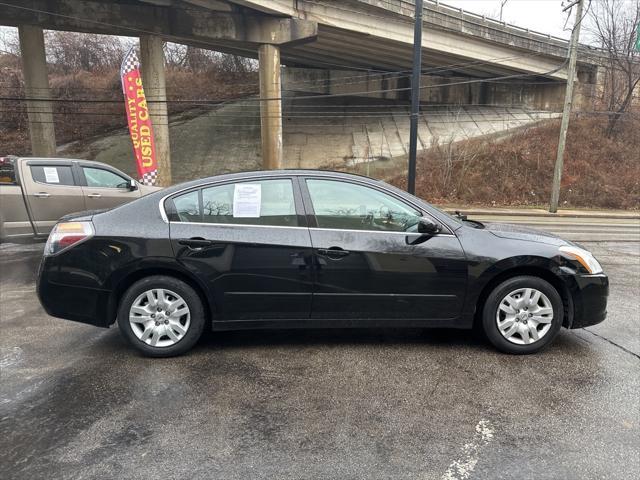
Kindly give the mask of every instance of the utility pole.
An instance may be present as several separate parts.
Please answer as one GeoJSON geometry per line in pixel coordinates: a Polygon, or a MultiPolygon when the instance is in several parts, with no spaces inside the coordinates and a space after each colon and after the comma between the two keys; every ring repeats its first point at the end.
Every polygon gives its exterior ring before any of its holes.
{"type": "Polygon", "coordinates": [[[413,67],[411,85],[411,105],[410,128],[409,156],[407,189],[409,193],[415,194],[416,166],[418,127],[420,100],[421,55],[422,37],[423,0],[415,0],[415,15],[414,36],[413,59],[413,67]]]}
{"type": "Polygon", "coordinates": [[[565,148],[567,132],[573,101],[574,80],[576,72],[577,49],[583,13],[583,0],[576,0],[562,10],[565,11],[577,5],[575,19],[575,23],[572,32],[569,49],[569,57],[568,74],[564,103],[556,161],[554,171],[550,205],[549,211],[556,214],[558,206],[565,148]]]}
{"type": "Polygon", "coordinates": [[[503,20],[503,9],[508,0],[503,0],[501,1],[500,10],[500,22],[504,21],[503,20]]]}

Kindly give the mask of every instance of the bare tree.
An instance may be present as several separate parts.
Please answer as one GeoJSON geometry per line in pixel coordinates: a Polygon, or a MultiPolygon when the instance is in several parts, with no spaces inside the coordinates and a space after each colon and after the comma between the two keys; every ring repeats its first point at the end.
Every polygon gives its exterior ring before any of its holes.
{"type": "Polygon", "coordinates": [[[640,82],[640,53],[635,48],[640,18],[640,0],[593,0],[589,13],[589,20],[586,30],[593,42],[605,52],[606,58],[606,77],[603,93],[603,97],[606,107],[610,113],[607,131],[607,135],[612,135],[620,118],[631,106],[635,90],[640,82]]]}
{"type": "Polygon", "coordinates": [[[45,43],[47,51],[47,59],[54,68],[64,73],[83,71],[89,71],[98,72],[118,67],[124,54],[124,46],[119,37],[106,35],[98,35],[68,32],[64,31],[46,31],[45,43]]]}
{"type": "Polygon", "coordinates": [[[12,27],[0,27],[0,55],[4,55],[19,56],[20,52],[17,31],[17,29],[12,27]]]}

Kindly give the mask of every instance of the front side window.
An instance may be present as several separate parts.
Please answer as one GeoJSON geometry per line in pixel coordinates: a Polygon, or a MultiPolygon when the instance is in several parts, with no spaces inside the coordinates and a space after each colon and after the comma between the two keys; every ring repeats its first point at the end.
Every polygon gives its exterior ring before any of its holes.
{"type": "Polygon", "coordinates": [[[30,165],[32,178],[37,182],[53,185],[75,186],[71,166],[51,165],[52,166],[30,165]]]}
{"type": "Polygon", "coordinates": [[[388,195],[370,187],[339,181],[315,179],[308,179],[306,183],[309,191],[318,227],[322,228],[405,232],[414,230],[420,219],[421,213],[392,196],[388,195]]]}
{"type": "Polygon", "coordinates": [[[87,186],[97,188],[127,188],[130,181],[121,176],[108,170],[98,168],[82,167],[87,182],[87,186]]]}
{"type": "Polygon", "coordinates": [[[198,198],[200,191],[193,191],[173,198],[177,219],[184,222],[193,221],[208,223],[281,226],[298,226],[292,183],[290,179],[275,179],[241,182],[208,187],[201,190],[201,199],[198,198]]]}

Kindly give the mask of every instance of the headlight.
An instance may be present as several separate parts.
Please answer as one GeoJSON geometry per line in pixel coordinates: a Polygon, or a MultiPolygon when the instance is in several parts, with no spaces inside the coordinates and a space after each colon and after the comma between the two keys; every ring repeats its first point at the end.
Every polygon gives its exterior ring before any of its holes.
{"type": "Polygon", "coordinates": [[[93,225],[89,222],[62,222],[55,225],[48,238],[44,250],[44,255],[47,256],[56,254],[72,246],[82,242],[92,237],[94,233],[93,225]]]}
{"type": "Polygon", "coordinates": [[[600,264],[590,252],[581,248],[567,245],[559,247],[560,252],[566,257],[577,261],[591,274],[603,273],[603,270],[600,264]]]}

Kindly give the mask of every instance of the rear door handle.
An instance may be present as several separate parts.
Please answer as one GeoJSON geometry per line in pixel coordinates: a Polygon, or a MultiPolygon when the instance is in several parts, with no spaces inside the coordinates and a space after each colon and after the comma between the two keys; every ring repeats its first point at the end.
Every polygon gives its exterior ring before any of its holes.
{"type": "Polygon", "coordinates": [[[193,249],[199,249],[204,247],[211,246],[215,244],[213,241],[202,238],[192,238],[188,239],[182,239],[178,240],[178,245],[186,246],[193,249]]]}
{"type": "Polygon", "coordinates": [[[348,256],[350,252],[339,247],[334,246],[327,249],[322,248],[317,250],[318,254],[333,259],[339,259],[348,256]]]}
{"type": "Polygon", "coordinates": [[[101,196],[101,194],[97,193],[91,193],[87,194],[87,197],[92,198],[100,198],[101,196]]]}
{"type": "Polygon", "coordinates": [[[39,193],[34,193],[34,196],[38,198],[47,198],[51,196],[49,193],[43,192],[37,192],[39,193]]]}

